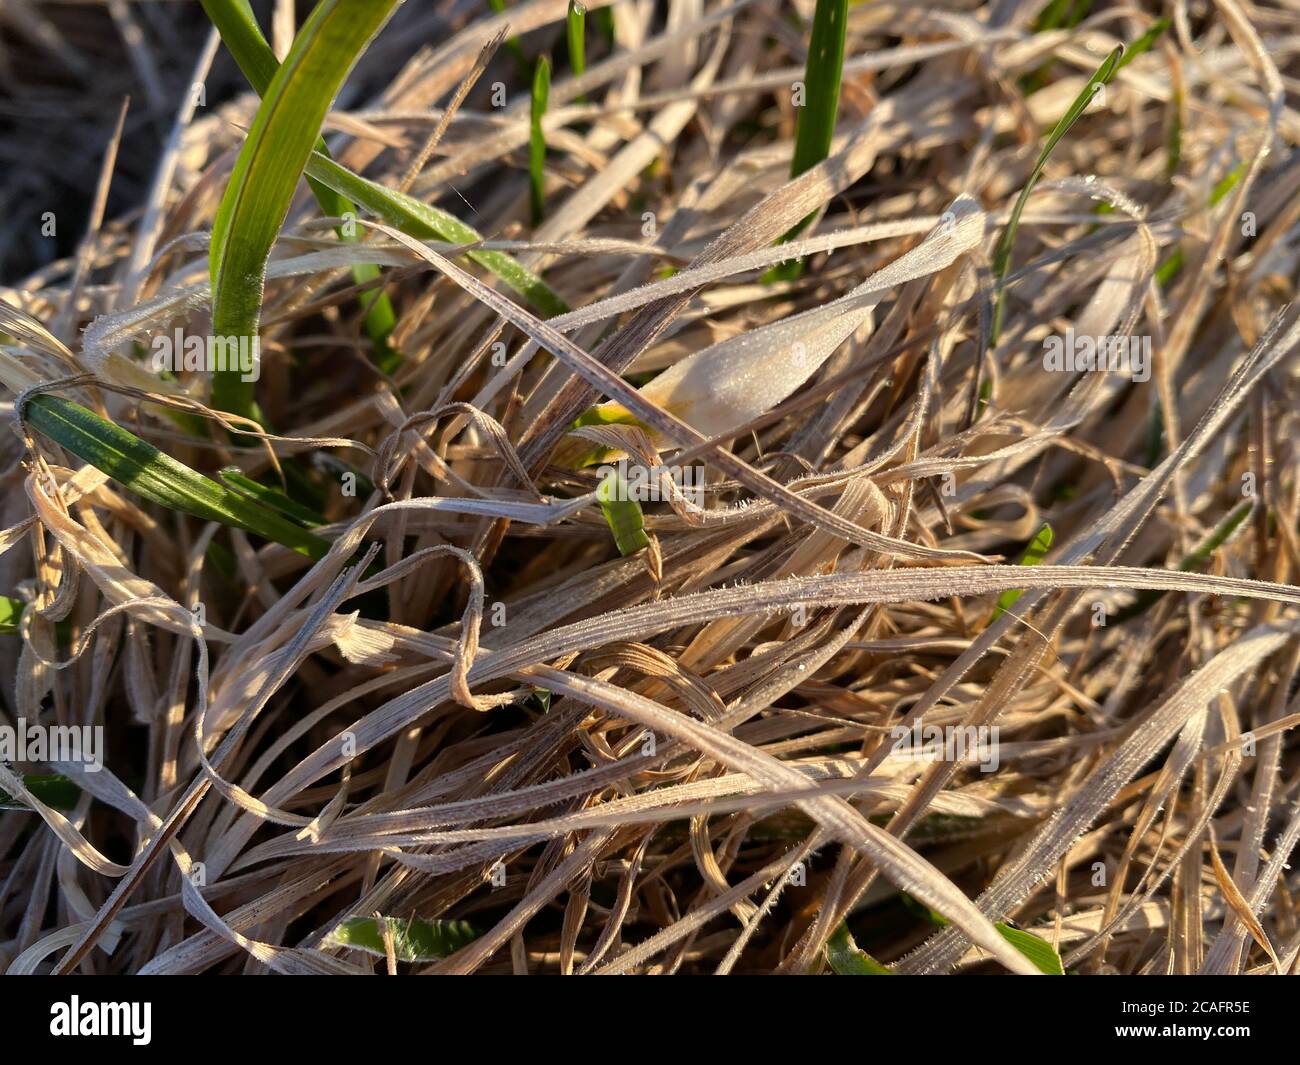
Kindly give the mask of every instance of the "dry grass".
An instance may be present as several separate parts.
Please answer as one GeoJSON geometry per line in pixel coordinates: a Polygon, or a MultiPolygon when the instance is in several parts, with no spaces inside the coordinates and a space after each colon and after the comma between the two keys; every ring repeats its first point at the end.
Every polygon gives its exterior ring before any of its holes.
{"type": "MultiPolygon", "coordinates": [[[[322,510],[334,548],[321,561],[148,503],[32,431],[7,434],[0,592],[26,601],[20,634],[1,637],[4,720],[105,726],[106,768],[18,764],[18,773],[64,772],[84,790],[63,814],[37,801],[8,768],[0,783],[38,810],[0,813],[0,968],[29,972],[819,972],[841,920],[870,955],[906,973],[1028,968],[989,920],[1033,930],[1080,973],[1274,972],[1300,960],[1300,875],[1286,864],[1300,833],[1299,644],[1296,313],[1300,116],[1292,106],[1300,14],[1290,3],[1104,4],[1073,28],[1031,32],[1041,3],[852,5],[837,135],[826,163],[788,180],[810,2],[614,4],[614,46],[587,21],[587,73],[575,81],[564,58],[565,0],[528,0],[499,17],[461,4],[408,5],[375,44],[325,127],[336,158],[355,171],[452,211],[539,274],[577,310],[545,323],[451,244],[421,243],[363,216],[364,243],[343,246],[303,188],[275,251],[265,293],[259,405],[276,434],[260,441],[204,429],[206,374],[162,380],[148,366],[151,337],[208,328],[206,234],[256,102],[248,95],[183,115],[124,219],[94,217],[96,173],[118,100],[71,166],[92,231],[76,252],[0,293],[65,344],[11,332],[0,354],[10,391],[54,386],[207,474],[231,465],[322,510]],[[594,496],[598,475],[573,459],[594,443],[709,470],[704,499],[646,503],[648,549],[620,558],[594,496]],[[1050,130],[1114,44],[1133,42],[1167,6],[1173,25],[1119,75],[1053,154],[1020,222],[997,342],[991,345],[994,244],[1050,130]],[[327,939],[342,919],[463,919],[476,937],[444,958],[388,962],[327,939]],[[543,223],[529,224],[529,74],[501,47],[452,114],[442,111],[506,21],[527,56],[553,53],[543,223]],[[1150,378],[1044,370],[1044,339],[1074,335],[1150,337],[1150,378]],[[922,724],[997,729],[998,766],[907,757],[890,730],[922,724]],[[389,378],[375,369],[348,267],[381,264],[404,362],[389,378]],[[725,341],[727,379],[645,388],[658,371],[725,341]],[[646,431],[570,425],[607,399],[638,414],[646,431]],[[1045,522],[1055,539],[1043,565],[1014,565],[1045,522]],[[777,387],[795,352],[814,355],[808,380],[777,387]],[[1194,553],[1246,500],[1248,516],[1211,550],[1194,553]],[[763,274],[796,251],[808,259],[793,281],[763,274]],[[914,898],[953,922],[940,932],[917,915],[914,898]],[[813,210],[796,247],[774,243],[813,210]]],[[[164,46],[202,14],[190,4],[147,12],[137,63],[186,70],[164,46]]],[[[62,4],[28,4],[62,26],[62,4]]]]}

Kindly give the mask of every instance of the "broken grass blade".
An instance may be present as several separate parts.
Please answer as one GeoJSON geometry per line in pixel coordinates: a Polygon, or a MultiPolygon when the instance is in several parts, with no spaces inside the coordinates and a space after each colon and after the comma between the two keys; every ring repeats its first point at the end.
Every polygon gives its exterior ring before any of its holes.
{"type": "Polygon", "coordinates": [[[644,519],[640,504],[632,498],[628,484],[618,471],[614,469],[601,483],[597,491],[597,499],[621,555],[626,556],[634,554],[649,545],[649,539],[644,529],[644,519]]]}
{"type": "MultiPolygon", "coordinates": [[[[307,164],[307,173],[408,235],[423,240],[435,240],[458,244],[474,244],[484,239],[478,232],[449,213],[410,196],[385,187],[358,175],[323,155],[315,152],[307,164]]],[[[522,296],[548,318],[567,312],[570,308],[540,277],[505,252],[471,249],[466,256],[495,275],[508,287],[522,296]]]]}
{"type": "MultiPolygon", "coordinates": [[[[357,59],[400,0],[321,0],[300,30],[287,57],[270,81],[236,162],[213,224],[210,253],[214,335],[247,339],[250,345],[257,339],[267,260],[286,217],[300,177],[319,135],[326,113],[357,59]]],[[[213,402],[217,408],[254,417],[253,382],[233,369],[214,373],[213,402]]]]}
{"type": "Polygon", "coordinates": [[[479,932],[466,922],[457,920],[431,920],[366,917],[353,917],[344,920],[330,932],[322,944],[326,948],[342,948],[362,951],[370,955],[385,958],[388,953],[384,933],[391,935],[394,957],[401,962],[428,962],[449,956],[478,937],[479,932]]]}
{"type": "Polygon", "coordinates": [[[834,972],[840,975],[895,975],[891,970],[877,961],[857,946],[845,923],[841,922],[828,941],[826,947],[826,957],[828,963],[834,972]]]}

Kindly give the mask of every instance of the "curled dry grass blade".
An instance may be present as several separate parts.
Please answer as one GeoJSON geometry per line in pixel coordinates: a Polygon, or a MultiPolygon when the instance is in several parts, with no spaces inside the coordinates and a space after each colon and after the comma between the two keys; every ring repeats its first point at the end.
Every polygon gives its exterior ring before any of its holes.
{"type": "MultiPolygon", "coordinates": [[[[106,728],[102,773],[68,760],[0,767],[0,968],[19,973],[782,973],[1269,974],[1297,967],[1300,617],[1300,313],[1294,303],[1300,211],[1294,107],[1300,33],[1268,7],[1223,0],[1187,19],[1165,5],[903,3],[766,5],[587,3],[590,34],[569,1],[403,6],[368,48],[376,5],[319,4],[280,65],[244,0],[205,3],[253,93],[218,62],[204,106],[186,106],[148,192],[136,186],[129,122],[116,170],[98,156],[116,110],[68,158],[64,184],[125,205],[69,256],[0,288],[0,417],[29,431],[0,433],[7,519],[0,531],[0,726],[21,717],[106,728]],[[206,232],[216,223],[217,259],[269,280],[256,299],[231,276],[217,278],[219,320],[259,315],[267,343],[256,398],[276,434],[190,433],[210,383],[199,367],[153,368],[155,340],[210,331],[206,232]],[[535,61],[556,54],[544,116],[545,219],[532,226],[535,61]],[[327,56],[322,39],[334,19],[365,22],[327,56]],[[377,373],[375,335],[404,357],[377,373]],[[325,229],[355,210],[358,236],[325,229]],[[818,234],[779,242],[812,215],[818,234]],[[317,202],[291,209],[302,176],[317,202]]],[[[166,4],[148,22],[185,46],[187,7],[166,4]]],[[[177,101],[201,62],[156,64],[177,101]]],[[[45,90],[19,62],[10,79],[28,95],[45,90]]],[[[95,68],[83,33],[68,54],[95,68]]]]}

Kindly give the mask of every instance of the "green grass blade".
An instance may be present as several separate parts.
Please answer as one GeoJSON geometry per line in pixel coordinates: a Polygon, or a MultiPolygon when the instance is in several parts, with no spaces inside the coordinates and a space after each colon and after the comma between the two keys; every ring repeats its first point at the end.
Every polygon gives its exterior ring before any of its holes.
{"type": "Polygon", "coordinates": [[[1033,32],[1038,33],[1054,29],[1061,25],[1070,9],[1072,0],[1050,0],[1036,17],[1033,24],[1033,32]]]}
{"type": "MultiPolygon", "coordinates": [[[[352,172],[331,159],[317,153],[312,156],[307,166],[308,174],[351,199],[386,222],[410,236],[425,240],[437,240],[461,244],[472,244],[484,239],[478,232],[449,213],[407,195],[385,187],[352,172]]],[[[569,306],[533,272],[506,253],[497,251],[473,250],[466,253],[467,257],[495,274],[503,283],[522,296],[548,318],[568,312],[569,306]]]]}
{"type": "Polygon", "coordinates": [[[318,559],[328,550],[330,543],[185,466],[145,441],[74,402],[51,395],[36,395],[25,405],[24,418],[34,428],[141,497],[168,508],[206,520],[240,528],[318,559]]]}
{"type": "MultiPolygon", "coordinates": [[[[1248,162],[1241,162],[1218,181],[1211,192],[1209,203],[1210,208],[1217,206],[1232,190],[1244,175],[1248,167],[1248,162]]],[[[1175,249],[1158,267],[1155,273],[1155,279],[1161,287],[1165,287],[1177,277],[1185,264],[1185,251],[1181,247],[1175,249]]]]}
{"type": "Polygon", "coordinates": [[[544,196],[544,168],[546,149],[545,135],[542,124],[548,104],[550,81],[550,61],[544,56],[537,61],[532,83],[530,114],[529,167],[531,219],[534,227],[540,225],[543,216],[544,196]]]}
{"type": "Polygon", "coordinates": [[[857,946],[845,923],[841,922],[826,944],[826,960],[834,972],[840,975],[895,975],[891,970],[877,961],[857,946]]]}
{"type": "Polygon", "coordinates": [[[567,13],[566,28],[568,53],[571,69],[574,76],[581,76],[585,71],[585,26],[586,8],[576,0],[570,0],[567,13]]]}
{"type": "Polygon", "coordinates": [[[1124,52],[1123,46],[1117,46],[1102,63],[1088,83],[1050,133],[1016,202],[994,252],[993,269],[996,290],[990,341],[990,345],[996,345],[1000,332],[1004,313],[1007,275],[1009,271],[1012,251],[1021,216],[1029,196],[1040,177],[1051,152],[1084,112],[1093,99],[1095,87],[1107,85],[1114,76],[1124,52]]]}
{"type": "Polygon", "coordinates": [[[253,89],[260,96],[264,96],[280,64],[265,38],[248,0],[200,0],[205,12],[253,89]]]}
{"type": "MultiPolygon", "coordinates": [[[[1061,28],[1069,29],[1076,25],[1090,12],[1091,0],[1051,0],[1039,13],[1032,25],[1032,32],[1039,33],[1061,28]]],[[[1021,78],[1019,86],[1027,96],[1039,90],[1048,84],[1051,72],[1056,62],[1056,58],[1050,58],[1031,73],[1021,78]]]]}
{"type": "MultiPolygon", "coordinates": [[[[806,62],[804,83],[806,95],[803,107],[799,110],[790,176],[796,178],[826,158],[832,141],[840,95],[846,36],[848,0],[817,0],[806,62]]],[[[811,214],[790,230],[783,239],[791,240],[811,222],[811,214]]]]}
{"type": "Polygon", "coordinates": [[[790,177],[797,177],[826,158],[832,141],[840,93],[847,27],[847,0],[817,0],[815,10],[805,71],[806,100],[799,113],[790,177]]]}
{"type": "Polygon", "coordinates": [[[1161,17],[1154,21],[1150,27],[1127,47],[1116,69],[1122,69],[1136,58],[1151,49],[1162,34],[1169,28],[1172,23],[1170,17],[1161,17]]]}
{"type": "MultiPolygon", "coordinates": [[[[264,95],[280,64],[266,40],[247,0],[202,0],[204,9],[250,85],[259,96],[264,95]]],[[[365,309],[365,326],[379,369],[391,374],[400,365],[401,357],[391,346],[388,339],[396,324],[395,311],[386,293],[374,290],[359,297],[365,309]]],[[[308,176],[308,184],[322,211],[326,216],[342,218],[356,213],[354,205],[344,197],[308,176]]],[[[379,268],[372,264],[357,264],[350,270],[357,285],[366,284],[381,276],[379,268]]],[[[339,226],[335,231],[341,240],[355,243],[360,237],[339,226]]],[[[329,155],[323,138],[317,138],[316,151],[329,155]]]]}
{"type": "Polygon", "coordinates": [[[330,932],[323,944],[327,948],[344,948],[358,950],[379,957],[388,956],[384,938],[385,929],[391,934],[395,959],[405,962],[429,962],[448,956],[478,937],[479,932],[466,922],[455,920],[433,920],[363,917],[347,918],[330,932]]]}
{"type": "MultiPolygon", "coordinates": [[[[1027,547],[1020,561],[1019,565],[1032,566],[1040,564],[1052,546],[1054,534],[1050,524],[1044,524],[1027,547]]],[[[1023,595],[1023,589],[1009,589],[1001,594],[990,621],[995,621],[1023,595]]]]}
{"type": "MultiPolygon", "coordinates": [[[[1248,517],[1252,509],[1252,501],[1246,500],[1237,505],[1177,566],[1178,572],[1191,572],[1208,562],[1213,554],[1224,544],[1248,517]]],[[[1117,621],[1123,622],[1144,613],[1168,592],[1150,589],[1139,593],[1133,604],[1118,614],[1117,621]]]]}
{"type": "MultiPolygon", "coordinates": [[[[322,0],[304,23],[289,54],[271,79],[236,164],[214,221],[210,253],[214,335],[254,340],[257,336],[267,259],[284,221],[307,160],[317,142],[323,120],[350,69],[400,0],[322,0]]],[[[255,414],[252,383],[231,370],[214,374],[213,400],[216,407],[246,415],[255,414]]]]}
{"type": "Polygon", "coordinates": [[[305,527],[316,527],[326,524],[326,519],[320,514],[294,500],[282,492],[249,478],[236,468],[231,467],[218,472],[221,483],[238,493],[286,516],[305,527]]]}
{"type": "Polygon", "coordinates": [[[639,503],[630,497],[630,491],[626,481],[617,471],[613,471],[601,483],[597,491],[597,498],[604,517],[610,528],[621,555],[627,556],[636,553],[649,545],[649,539],[644,529],[643,513],[639,503]]]}
{"type": "Polygon", "coordinates": [[[612,5],[598,9],[595,13],[594,20],[597,29],[611,47],[616,44],[616,25],[612,5]]]}
{"type": "Polygon", "coordinates": [[[19,632],[19,624],[25,605],[22,600],[7,596],[0,596],[0,635],[12,635],[19,632]]]}
{"type": "MultiPolygon", "coordinates": [[[[1037,936],[1004,922],[995,922],[994,926],[1000,935],[1046,975],[1065,975],[1062,959],[1050,943],[1037,936]]],[[[948,919],[906,893],[902,893],[900,897],[906,908],[937,927],[948,927],[950,923],[948,919]]]]}
{"type": "MultiPolygon", "coordinates": [[[[22,782],[31,794],[47,806],[60,810],[69,810],[75,807],[82,793],[80,788],[70,779],[65,776],[57,774],[48,775],[21,775],[22,782]]],[[[30,806],[0,789],[0,811],[31,811],[30,806]]]]}
{"type": "Polygon", "coordinates": [[[996,922],[995,927],[1002,936],[1045,975],[1065,975],[1062,959],[1050,943],[1040,937],[1002,922],[996,922]]]}
{"type": "MultiPolygon", "coordinates": [[[[848,0],[817,0],[805,68],[804,83],[805,98],[799,111],[790,174],[792,180],[824,160],[829,153],[838,109],[846,37],[848,0]]],[[[796,259],[771,265],[759,279],[765,284],[796,280],[803,272],[805,260],[796,259]]],[[[783,235],[778,243],[788,242],[798,236],[812,222],[815,212],[801,220],[783,235]]]]}
{"type": "Polygon", "coordinates": [[[1177,172],[1182,158],[1182,124],[1183,94],[1175,88],[1171,94],[1169,126],[1166,136],[1166,160],[1165,173],[1167,178],[1172,179],[1177,172]]]}

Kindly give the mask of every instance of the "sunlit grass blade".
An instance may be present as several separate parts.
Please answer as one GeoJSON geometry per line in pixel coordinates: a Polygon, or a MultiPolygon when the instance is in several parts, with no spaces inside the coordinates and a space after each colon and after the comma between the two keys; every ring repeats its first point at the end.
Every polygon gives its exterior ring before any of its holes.
{"type": "Polygon", "coordinates": [[[79,404],[56,396],[38,394],[25,405],[24,418],[32,427],[141,497],[178,512],[246,530],[314,558],[321,558],[330,543],[189,468],[123,428],[103,419],[79,404]]]}
{"type": "Polygon", "coordinates": [[[612,471],[601,483],[597,491],[597,498],[604,517],[610,528],[619,551],[624,556],[634,554],[649,545],[649,539],[644,529],[644,519],[640,504],[630,497],[630,491],[626,481],[617,471],[612,471]]]}
{"type": "Polygon", "coordinates": [[[391,937],[394,959],[404,962],[429,962],[448,956],[474,940],[480,934],[466,921],[405,919],[389,917],[355,917],[346,919],[332,930],[323,943],[324,948],[344,948],[362,951],[373,956],[387,957],[388,949],[385,943],[385,932],[391,937]]]}
{"type": "Polygon", "coordinates": [[[1105,86],[1114,76],[1124,52],[1123,46],[1117,46],[1102,63],[1088,83],[1050,133],[1018,198],[995,249],[992,264],[995,286],[995,294],[990,343],[995,346],[1000,335],[1005,306],[1006,278],[1010,267],[1012,251],[1021,216],[1029,196],[1040,177],[1047,161],[1055,147],[1085,111],[1092,101],[1099,86],[1105,86]]]}
{"type": "MultiPolygon", "coordinates": [[[[484,239],[477,231],[443,210],[359,176],[331,159],[316,153],[307,164],[307,174],[344,195],[407,235],[424,240],[437,240],[460,244],[474,244],[484,239]]],[[[569,306],[535,274],[508,254],[500,251],[473,250],[466,252],[467,257],[495,274],[507,286],[522,296],[548,318],[568,312],[569,306]]]]}
{"type": "MultiPolygon", "coordinates": [[[[1049,942],[1006,922],[995,922],[994,927],[1001,936],[1033,964],[1045,975],[1065,975],[1062,959],[1049,942]]],[[[905,907],[937,927],[950,927],[950,922],[946,917],[904,892],[901,897],[905,907]]]]}
{"type": "MultiPolygon", "coordinates": [[[[247,0],[203,0],[203,7],[250,85],[259,96],[264,95],[280,64],[266,41],[247,0]]],[[[390,345],[389,337],[396,323],[396,316],[388,295],[380,290],[363,293],[360,299],[365,309],[365,325],[379,369],[390,374],[400,365],[401,357],[390,345]]],[[[309,176],[307,182],[323,213],[328,217],[344,218],[354,213],[355,208],[347,199],[309,176]]],[[[355,282],[360,285],[369,283],[380,276],[379,268],[372,264],[356,264],[351,271],[355,282]]],[[[359,236],[340,225],[335,231],[343,241],[355,242],[359,236]]],[[[329,155],[323,138],[317,138],[316,151],[329,155]]]]}
{"type": "MultiPolygon", "coordinates": [[[[806,62],[804,85],[806,94],[803,107],[799,109],[790,176],[796,178],[826,158],[832,142],[840,96],[847,27],[847,0],[817,0],[806,62]]],[[[805,218],[784,237],[790,240],[808,225],[811,218],[805,218]]]]}
{"type": "Polygon", "coordinates": [[[282,492],[262,484],[248,477],[235,467],[220,470],[218,475],[222,483],[234,491],[290,518],[307,528],[320,526],[326,523],[325,518],[310,508],[302,505],[282,492]]]}
{"type": "Polygon", "coordinates": [[[817,0],[805,69],[806,100],[799,112],[790,177],[797,177],[826,158],[832,141],[840,95],[847,26],[847,0],[817,0]]]}
{"type": "MultiPolygon", "coordinates": [[[[803,100],[798,109],[796,136],[790,172],[792,180],[827,158],[833,137],[841,86],[846,37],[848,0],[817,0],[810,37],[802,88],[803,100]]],[[[764,283],[795,280],[803,272],[803,260],[796,259],[772,266],[761,275],[764,283]]],[[[808,226],[814,216],[810,214],[785,233],[778,244],[794,239],[808,226]]]]}
{"type": "MultiPolygon", "coordinates": [[[[1020,561],[1020,565],[1033,566],[1040,564],[1052,546],[1054,534],[1050,524],[1044,524],[1027,547],[1020,561]]],[[[1000,595],[991,620],[996,620],[1022,596],[1023,591],[1019,589],[1009,589],[1000,595]]]]}
{"type": "Polygon", "coordinates": [[[995,927],[1002,936],[1045,975],[1065,975],[1062,959],[1050,943],[1038,936],[1002,922],[996,922],[995,927]]]}
{"type": "MultiPolygon", "coordinates": [[[[239,156],[214,221],[210,252],[214,335],[224,337],[257,339],[267,259],[284,221],[306,162],[317,142],[323,120],[350,69],[400,0],[322,0],[303,24],[286,59],[271,79],[239,156]]],[[[249,416],[255,415],[252,382],[233,370],[214,373],[213,402],[218,408],[249,416]]]]}
{"type": "Polygon", "coordinates": [[[570,66],[574,76],[580,76],[586,70],[585,55],[585,26],[586,8],[576,0],[570,0],[566,20],[566,36],[570,66]]]}
{"type": "Polygon", "coordinates": [[[544,169],[546,146],[543,122],[548,104],[550,81],[550,63],[544,55],[537,62],[533,78],[530,111],[529,167],[531,220],[534,227],[542,222],[544,201],[544,169]]]}
{"type": "Polygon", "coordinates": [[[895,975],[891,970],[877,961],[857,946],[846,924],[841,922],[828,941],[826,947],[826,957],[828,963],[834,972],[840,975],[895,975]]]}
{"type": "Polygon", "coordinates": [[[20,619],[25,606],[23,601],[13,597],[0,595],[0,635],[9,635],[16,634],[19,630],[20,619]]]}

